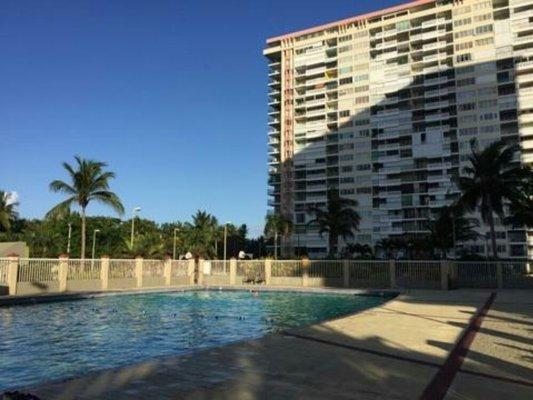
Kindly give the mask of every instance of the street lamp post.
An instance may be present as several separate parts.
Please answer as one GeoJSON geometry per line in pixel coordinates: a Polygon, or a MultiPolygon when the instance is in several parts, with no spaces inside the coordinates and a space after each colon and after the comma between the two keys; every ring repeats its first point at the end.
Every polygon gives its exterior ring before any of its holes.
{"type": "Polygon", "coordinates": [[[277,228],[274,234],[274,258],[277,259],[278,253],[278,235],[277,228]]]}
{"type": "Polygon", "coordinates": [[[140,211],[142,209],[139,207],[135,207],[132,211],[132,216],[131,233],[130,246],[133,253],[134,239],[134,225],[136,214],[136,213],[140,211]]]}
{"type": "Polygon", "coordinates": [[[177,235],[177,231],[179,231],[179,228],[175,228],[174,230],[173,243],[173,258],[175,261],[176,257],[176,247],[177,235]]]}
{"type": "Polygon", "coordinates": [[[94,261],[95,257],[96,238],[96,234],[101,231],[98,229],[94,229],[93,234],[92,251],[92,261],[94,261]]]}
{"type": "Polygon", "coordinates": [[[227,247],[227,226],[232,222],[226,222],[224,226],[224,246],[223,251],[224,269],[224,273],[226,273],[226,265],[227,247]]]}
{"type": "Polygon", "coordinates": [[[71,241],[72,227],[72,223],[69,222],[68,225],[68,234],[67,245],[67,249],[66,253],[69,255],[70,255],[71,241]]]}

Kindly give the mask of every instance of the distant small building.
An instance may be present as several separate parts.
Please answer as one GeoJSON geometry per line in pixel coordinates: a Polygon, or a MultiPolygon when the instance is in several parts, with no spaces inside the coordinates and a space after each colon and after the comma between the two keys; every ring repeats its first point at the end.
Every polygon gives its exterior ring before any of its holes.
{"type": "Polygon", "coordinates": [[[13,255],[17,255],[22,258],[29,258],[29,248],[25,242],[0,242],[0,257],[5,257],[13,255]]]}

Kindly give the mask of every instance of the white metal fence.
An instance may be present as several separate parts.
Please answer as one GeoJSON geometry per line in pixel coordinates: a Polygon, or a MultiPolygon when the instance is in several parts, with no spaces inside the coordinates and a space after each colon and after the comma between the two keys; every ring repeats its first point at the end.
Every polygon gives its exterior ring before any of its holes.
{"type": "Polygon", "coordinates": [[[230,262],[229,260],[223,261],[225,260],[209,260],[204,262],[210,264],[210,275],[227,275],[229,274],[230,266],[230,262]]]}
{"type": "Polygon", "coordinates": [[[124,259],[109,259],[109,279],[117,279],[134,278],[136,277],[136,273],[135,269],[136,265],[136,260],[124,259]]]}
{"type": "Polygon", "coordinates": [[[243,277],[243,279],[255,279],[259,278],[264,279],[265,271],[265,264],[264,260],[237,260],[236,275],[239,277],[243,277]]]}
{"type": "Polygon", "coordinates": [[[441,281],[441,267],[442,263],[439,261],[397,261],[395,264],[395,281],[397,286],[409,288],[436,288],[440,287],[441,281]]]}
{"type": "Polygon", "coordinates": [[[430,289],[447,288],[533,288],[533,274],[530,263],[523,261],[482,262],[478,261],[437,261],[351,260],[241,260],[209,260],[209,268],[191,260],[154,260],[106,259],[85,260],[75,259],[16,259],[0,258],[0,285],[7,286],[10,263],[15,262],[18,270],[15,281],[25,288],[31,285],[52,291],[67,288],[91,287],[93,291],[107,286],[97,280],[115,282],[108,288],[121,288],[168,284],[178,285],[193,284],[221,285],[251,283],[290,286],[312,286],[364,288],[426,288],[430,289]],[[60,280],[71,282],[57,286],[60,280]]]}
{"type": "Polygon", "coordinates": [[[101,279],[101,260],[97,259],[92,260],[73,259],[68,260],[68,268],[67,279],[72,281],[77,280],[96,280],[101,279]]]}
{"type": "Polygon", "coordinates": [[[57,281],[59,268],[59,259],[38,259],[20,258],[19,263],[18,282],[48,282],[57,281]]]}
{"type": "Polygon", "coordinates": [[[298,260],[276,260],[272,261],[271,272],[272,277],[302,277],[302,261],[298,260]]]}
{"type": "Polygon", "coordinates": [[[348,262],[349,284],[350,287],[388,287],[390,284],[390,266],[389,261],[358,260],[348,262]]]}
{"type": "Polygon", "coordinates": [[[188,261],[184,260],[172,260],[171,263],[171,276],[175,277],[182,276],[187,276],[188,274],[188,261]]]}
{"type": "Polygon", "coordinates": [[[160,260],[143,260],[142,268],[143,276],[146,277],[163,277],[164,275],[164,261],[160,260]]]}
{"type": "Polygon", "coordinates": [[[7,282],[7,277],[9,261],[8,259],[0,259],[0,284],[6,284],[7,282]]]}

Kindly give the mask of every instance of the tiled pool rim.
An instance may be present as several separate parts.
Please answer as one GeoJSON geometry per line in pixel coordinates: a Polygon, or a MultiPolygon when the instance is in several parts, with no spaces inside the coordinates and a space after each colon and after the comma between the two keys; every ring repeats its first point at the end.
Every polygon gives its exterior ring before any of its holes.
{"type": "Polygon", "coordinates": [[[158,288],[127,289],[121,290],[85,292],[76,292],[50,293],[22,296],[0,296],[0,307],[7,307],[21,305],[29,305],[55,302],[72,301],[111,296],[143,294],[152,293],[170,293],[196,291],[251,291],[309,293],[338,294],[350,295],[367,296],[384,297],[390,300],[402,293],[400,290],[384,289],[379,290],[371,289],[332,288],[280,286],[273,287],[256,285],[207,286],[200,287],[196,285],[190,286],[167,288],[164,287],[158,288]]]}

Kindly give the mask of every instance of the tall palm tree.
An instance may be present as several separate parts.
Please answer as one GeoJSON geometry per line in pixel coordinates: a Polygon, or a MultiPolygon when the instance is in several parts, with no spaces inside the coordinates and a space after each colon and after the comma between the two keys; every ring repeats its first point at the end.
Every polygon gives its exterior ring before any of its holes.
{"type": "Polygon", "coordinates": [[[71,182],[69,183],[59,180],[55,180],[49,184],[50,190],[54,192],[59,192],[68,195],[68,198],[57,205],[48,212],[46,216],[48,218],[65,215],[73,205],[77,205],[80,209],[81,221],[81,252],[80,257],[85,259],[86,239],[86,209],[90,202],[94,200],[110,207],[120,215],[124,214],[124,208],[118,196],[109,190],[109,181],[115,178],[115,174],[110,171],[105,171],[106,163],[93,160],[84,159],[75,155],[76,165],[73,166],[66,162],[62,164],[64,168],[68,173],[71,182]]]}
{"type": "Polygon", "coordinates": [[[528,175],[521,186],[517,188],[517,192],[511,201],[509,209],[509,216],[505,220],[506,224],[516,227],[522,227],[533,228],[533,173],[531,169],[528,169],[528,175]]]}
{"type": "Polygon", "coordinates": [[[344,239],[350,238],[354,236],[354,231],[358,230],[360,221],[360,217],[355,209],[358,205],[356,200],[349,199],[340,197],[338,191],[333,189],[328,191],[327,196],[327,205],[326,210],[319,207],[312,207],[308,209],[309,213],[314,214],[315,218],[307,224],[311,226],[317,226],[321,238],[324,233],[328,233],[328,243],[330,256],[337,256],[338,239],[340,235],[344,239]]]}
{"type": "Polygon", "coordinates": [[[501,140],[492,143],[482,150],[478,150],[476,140],[471,140],[471,153],[469,157],[470,165],[463,168],[463,175],[455,177],[455,181],[461,192],[459,203],[468,211],[479,210],[483,221],[489,226],[493,256],[496,260],[498,256],[496,241],[494,214],[499,216],[503,221],[504,213],[504,202],[513,200],[517,195],[517,188],[521,187],[524,180],[528,176],[528,171],[513,160],[516,153],[520,148],[518,144],[509,144],[501,140]]]}
{"type": "Polygon", "coordinates": [[[3,230],[8,231],[11,227],[11,222],[19,216],[16,209],[19,203],[15,201],[13,201],[11,196],[8,192],[0,191],[0,228],[5,229],[3,230]]]}
{"type": "Polygon", "coordinates": [[[266,215],[264,231],[266,237],[273,237],[274,241],[274,258],[278,258],[278,235],[282,234],[281,235],[284,242],[285,242],[288,236],[292,233],[293,229],[293,224],[292,219],[279,213],[274,213],[266,215]]]}
{"type": "Polygon", "coordinates": [[[214,243],[218,226],[218,222],[216,218],[205,211],[198,210],[192,218],[192,223],[188,222],[185,225],[185,241],[190,252],[199,257],[212,257],[214,254],[214,243]]]}
{"type": "Polygon", "coordinates": [[[449,250],[455,247],[457,242],[464,242],[478,239],[481,235],[474,229],[480,226],[476,218],[468,218],[464,216],[464,209],[455,205],[451,206],[445,206],[439,209],[437,215],[436,219],[429,221],[428,226],[430,232],[428,240],[432,247],[440,251],[440,255],[446,258],[449,250]]]}

